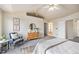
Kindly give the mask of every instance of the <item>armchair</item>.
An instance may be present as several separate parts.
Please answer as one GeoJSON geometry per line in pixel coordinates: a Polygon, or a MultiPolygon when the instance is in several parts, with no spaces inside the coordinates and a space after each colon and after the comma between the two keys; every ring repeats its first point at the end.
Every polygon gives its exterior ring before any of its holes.
{"type": "Polygon", "coordinates": [[[9,33],[9,34],[11,41],[11,45],[12,43],[14,47],[18,44],[23,43],[24,40],[23,37],[16,32],[11,32],[13,33],[9,33]]]}

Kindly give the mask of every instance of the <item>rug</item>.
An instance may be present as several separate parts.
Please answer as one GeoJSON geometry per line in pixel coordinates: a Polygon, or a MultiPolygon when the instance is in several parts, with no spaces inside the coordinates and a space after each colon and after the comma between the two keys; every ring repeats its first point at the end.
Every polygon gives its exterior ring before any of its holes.
{"type": "Polygon", "coordinates": [[[29,47],[25,47],[21,48],[22,53],[27,54],[31,54],[33,51],[35,47],[36,46],[27,46],[29,47]]]}

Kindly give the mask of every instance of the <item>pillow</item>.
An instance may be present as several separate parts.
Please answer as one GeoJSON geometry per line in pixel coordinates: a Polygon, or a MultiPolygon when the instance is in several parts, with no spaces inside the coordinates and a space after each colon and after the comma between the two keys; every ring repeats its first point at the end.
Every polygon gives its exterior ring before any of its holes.
{"type": "Polygon", "coordinates": [[[17,39],[18,38],[18,34],[16,33],[12,33],[14,34],[11,34],[12,39],[17,39]]]}

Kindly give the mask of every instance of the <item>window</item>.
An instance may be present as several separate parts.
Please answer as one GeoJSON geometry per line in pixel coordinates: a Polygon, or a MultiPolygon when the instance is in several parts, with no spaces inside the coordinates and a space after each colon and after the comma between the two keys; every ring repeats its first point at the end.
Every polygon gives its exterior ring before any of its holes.
{"type": "Polygon", "coordinates": [[[48,25],[48,35],[51,36],[52,36],[53,28],[53,23],[49,22],[48,25]]]}

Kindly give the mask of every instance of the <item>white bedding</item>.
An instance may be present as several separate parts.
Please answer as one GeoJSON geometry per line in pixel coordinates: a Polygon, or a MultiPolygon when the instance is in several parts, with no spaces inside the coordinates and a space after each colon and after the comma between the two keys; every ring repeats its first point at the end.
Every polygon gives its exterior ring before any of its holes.
{"type": "Polygon", "coordinates": [[[65,42],[61,44],[51,48],[46,51],[46,54],[79,54],[79,43],[70,41],[66,41],[68,42],[65,42]]]}
{"type": "Polygon", "coordinates": [[[66,41],[66,39],[59,38],[56,38],[48,40],[38,42],[38,43],[35,48],[33,52],[35,54],[44,54],[45,50],[49,47],[53,45],[55,45],[64,41],[66,41]]]}

